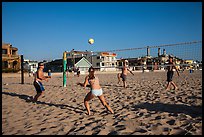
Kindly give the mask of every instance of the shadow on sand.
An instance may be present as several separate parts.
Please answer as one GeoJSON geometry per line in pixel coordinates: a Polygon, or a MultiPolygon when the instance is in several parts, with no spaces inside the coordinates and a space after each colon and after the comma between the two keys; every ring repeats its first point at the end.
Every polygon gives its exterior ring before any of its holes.
{"type": "Polygon", "coordinates": [[[172,104],[156,103],[152,103],[154,104],[148,103],[143,103],[141,104],[140,104],[132,106],[134,109],[135,110],[140,109],[138,108],[145,109],[146,109],[150,111],[163,112],[167,112],[177,114],[184,113],[188,115],[189,115],[194,118],[197,117],[202,117],[202,106],[192,106],[194,105],[189,106],[182,104],[172,104]]]}
{"type": "MultiPolygon", "coordinates": [[[[45,105],[58,107],[62,109],[68,109],[72,111],[75,111],[77,113],[81,113],[79,114],[84,113],[85,110],[81,109],[80,108],[67,105],[61,104],[48,103],[39,101],[37,101],[36,104],[40,104],[45,105]]],[[[33,103],[31,100],[31,98],[33,98],[32,96],[24,95],[25,94],[20,94],[9,92],[2,92],[2,94],[8,95],[10,96],[19,97],[19,98],[24,100],[29,103],[33,103]]]]}
{"type": "MultiPolygon", "coordinates": [[[[25,84],[19,83],[8,83],[8,85],[23,85],[21,86],[26,85],[30,85],[34,86],[33,83],[23,83],[25,84]]],[[[52,84],[52,85],[46,83],[42,84],[45,86],[56,87],[63,87],[63,85],[56,85],[52,84]]]]}

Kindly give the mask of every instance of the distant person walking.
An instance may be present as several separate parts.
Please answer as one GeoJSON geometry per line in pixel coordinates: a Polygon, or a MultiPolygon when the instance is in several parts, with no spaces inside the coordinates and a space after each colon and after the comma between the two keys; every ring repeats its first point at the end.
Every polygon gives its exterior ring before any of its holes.
{"type": "Polygon", "coordinates": [[[90,107],[88,101],[89,101],[95,97],[97,96],[105,108],[113,114],[114,113],[112,109],[110,107],[106,102],[104,97],[102,88],[100,86],[98,76],[97,78],[94,74],[95,70],[93,67],[90,67],[88,71],[89,73],[90,74],[86,76],[85,79],[84,83],[77,83],[77,85],[80,85],[85,88],[88,84],[89,82],[91,90],[90,91],[86,96],[84,99],[84,104],[86,109],[88,113],[89,116],[90,114],[90,107]]]}
{"type": "Polygon", "coordinates": [[[31,77],[31,73],[32,75],[31,70],[28,71],[29,77],[31,77]]]}
{"type": "Polygon", "coordinates": [[[118,84],[120,84],[120,78],[122,78],[123,83],[123,87],[126,88],[127,87],[127,83],[126,83],[128,71],[133,75],[135,74],[128,68],[127,62],[129,61],[126,60],[123,62],[122,73],[118,73],[117,75],[118,79],[118,84]]]}
{"type": "Polygon", "coordinates": [[[78,66],[77,68],[77,75],[79,78],[80,75],[80,71],[78,66]]]}
{"type": "Polygon", "coordinates": [[[45,90],[42,83],[43,80],[48,81],[48,78],[51,78],[48,76],[44,76],[44,71],[43,73],[44,65],[41,61],[39,64],[38,62],[38,68],[34,76],[34,80],[33,84],[37,92],[37,93],[34,98],[33,100],[35,103],[45,90]]]}
{"type": "Polygon", "coordinates": [[[174,62],[173,61],[173,57],[169,56],[169,61],[167,67],[167,81],[168,83],[167,84],[166,91],[170,90],[171,84],[174,86],[174,90],[177,90],[178,88],[174,82],[172,81],[174,72],[173,69],[175,69],[179,77],[179,73],[177,68],[176,67],[174,62]]]}
{"type": "Polygon", "coordinates": [[[51,70],[48,70],[48,77],[51,78],[51,70]]]}

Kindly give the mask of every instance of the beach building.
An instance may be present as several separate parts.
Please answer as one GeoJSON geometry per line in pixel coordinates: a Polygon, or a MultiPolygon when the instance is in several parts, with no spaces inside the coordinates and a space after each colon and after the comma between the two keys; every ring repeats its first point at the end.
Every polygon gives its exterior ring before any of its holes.
{"type": "Polygon", "coordinates": [[[67,52],[67,59],[69,60],[67,60],[69,64],[68,65],[68,66],[73,67],[75,66],[73,65],[77,63],[75,62],[77,62],[83,57],[85,57],[91,64],[92,60],[92,57],[91,59],[92,53],[91,51],[77,51],[73,49],[69,52],[67,52]],[[70,65],[70,61],[71,59],[71,63],[70,65]]]}
{"type": "Polygon", "coordinates": [[[93,66],[99,69],[96,70],[103,71],[116,71],[117,62],[116,57],[117,55],[115,53],[107,52],[101,52],[97,53],[97,54],[93,56],[93,66]]]}
{"type": "Polygon", "coordinates": [[[74,49],[69,52],[67,52],[67,59],[72,59],[72,65],[69,66],[74,67],[74,64],[76,64],[76,61],[74,60],[84,57],[85,59],[82,59],[85,61],[84,64],[86,61],[87,60],[90,64],[91,62],[92,66],[96,68],[96,70],[101,71],[116,71],[117,62],[116,57],[117,55],[115,53],[107,52],[100,52],[94,53],[90,51],[75,51],[74,49]]]}
{"type": "Polygon", "coordinates": [[[187,64],[193,64],[194,61],[192,60],[185,60],[184,63],[187,64]]]}
{"type": "Polygon", "coordinates": [[[63,59],[55,59],[57,60],[53,60],[49,62],[44,63],[45,68],[44,66],[44,72],[48,72],[48,70],[51,70],[51,72],[63,72],[63,59]]]}
{"type": "Polygon", "coordinates": [[[24,66],[27,71],[32,72],[36,72],[38,67],[38,61],[33,61],[28,59],[24,59],[24,66]]]}
{"type": "Polygon", "coordinates": [[[129,68],[133,71],[138,70],[142,70],[144,67],[146,70],[146,66],[147,58],[145,57],[141,57],[137,58],[126,58],[118,60],[118,67],[124,66],[123,65],[124,60],[128,60],[128,64],[129,68]]]}
{"type": "Polygon", "coordinates": [[[193,67],[194,61],[192,60],[184,60],[185,68],[185,69],[189,70],[187,69],[192,69],[193,67]]]}
{"type": "MultiPolygon", "coordinates": [[[[167,62],[169,58],[170,57],[166,54],[166,50],[164,48],[163,50],[163,54],[161,54],[160,50],[162,49],[158,48],[158,56],[156,57],[152,57],[150,54],[150,49],[151,48],[147,47],[147,52],[146,56],[135,58],[125,58],[125,60],[128,60],[130,69],[133,71],[136,70],[163,70],[165,69],[165,65],[167,62]]],[[[123,61],[122,60],[118,60],[119,67],[121,63],[119,63],[123,61]]]]}
{"type": "Polygon", "coordinates": [[[2,43],[2,72],[7,71],[5,70],[19,71],[21,66],[21,57],[22,56],[18,55],[18,48],[12,46],[11,44],[7,43],[2,43]]]}
{"type": "MultiPolygon", "coordinates": [[[[85,74],[83,73],[88,72],[89,67],[91,67],[91,63],[84,57],[78,57],[80,56],[73,58],[69,58],[68,56],[67,61],[67,71],[73,71],[75,67],[76,68],[79,68],[79,71],[82,73],[80,74],[85,74]]],[[[50,62],[45,63],[45,66],[44,71],[47,72],[49,70],[51,70],[51,72],[63,72],[63,59],[56,59],[58,60],[54,60],[50,62]]]]}
{"type": "Polygon", "coordinates": [[[164,65],[168,63],[169,56],[170,55],[166,54],[166,50],[164,48],[163,50],[163,54],[160,53],[160,48],[158,48],[158,56],[154,58],[154,62],[157,62],[153,64],[155,65],[156,63],[157,67],[155,67],[159,70],[165,70],[166,66],[164,65]]]}
{"type": "Polygon", "coordinates": [[[81,74],[86,74],[84,73],[88,72],[88,70],[91,66],[92,65],[85,57],[81,57],[81,58],[78,62],[77,61],[75,65],[74,63],[74,67],[76,68],[79,68],[79,70],[81,74]]]}

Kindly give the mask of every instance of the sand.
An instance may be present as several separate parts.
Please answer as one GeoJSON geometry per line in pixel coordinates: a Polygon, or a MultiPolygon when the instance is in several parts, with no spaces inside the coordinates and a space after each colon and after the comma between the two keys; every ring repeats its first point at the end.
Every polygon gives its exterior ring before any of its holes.
{"type": "Polygon", "coordinates": [[[122,87],[122,83],[117,85],[117,77],[115,73],[105,74],[98,74],[101,86],[103,89],[106,100],[115,113],[116,114],[110,114],[103,106],[97,97],[90,101],[91,115],[88,116],[83,103],[84,96],[89,92],[89,87],[85,90],[76,84],[78,82],[84,82],[85,74],[78,77],[70,75],[67,79],[67,87],[63,87],[63,79],[62,74],[53,74],[51,79],[47,82],[43,82],[44,86],[46,90],[44,96],[40,97],[37,103],[32,103],[28,99],[36,94],[33,84],[33,77],[29,77],[25,73],[24,84],[21,84],[21,79],[20,74],[2,74],[2,134],[5,135],[202,135],[202,71],[198,70],[193,73],[189,73],[189,71],[185,71],[178,77],[175,72],[173,79],[179,88],[177,91],[172,90],[167,92],[165,90],[166,84],[166,72],[148,72],[142,73],[136,71],[134,76],[129,74],[127,79],[128,85],[126,89],[122,87]]]}

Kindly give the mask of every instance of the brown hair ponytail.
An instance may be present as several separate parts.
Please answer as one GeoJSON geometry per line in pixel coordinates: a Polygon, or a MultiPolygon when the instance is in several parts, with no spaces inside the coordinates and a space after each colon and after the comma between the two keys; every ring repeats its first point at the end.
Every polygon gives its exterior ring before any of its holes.
{"type": "Polygon", "coordinates": [[[91,66],[88,71],[89,73],[89,79],[94,79],[96,77],[94,75],[95,69],[91,66]]]}

